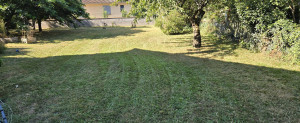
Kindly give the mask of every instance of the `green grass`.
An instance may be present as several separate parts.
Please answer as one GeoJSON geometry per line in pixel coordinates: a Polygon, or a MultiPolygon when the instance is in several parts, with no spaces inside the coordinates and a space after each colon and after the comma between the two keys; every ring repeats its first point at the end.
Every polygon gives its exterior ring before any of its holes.
{"type": "Polygon", "coordinates": [[[4,63],[0,70],[0,99],[13,108],[13,122],[141,122],[271,122],[300,122],[300,67],[270,57],[261,53],[252,53],[246,50],[239,48],[237,44],[219,40],[211,36],[203,36],[203,47],[199,49],[191,47],[192,34],[184,35],[166,36],[158,28],[150,27],[131,28],[120,27],[116,28],[109,28],[105,30],[101,28],[90,28],[49,30],[39,35],[39,43],[33,44],[7,44],[8,49],[1,57],[4,63]],[[22,53],[16,53],[15,49],[20,49],[22,53]]]}

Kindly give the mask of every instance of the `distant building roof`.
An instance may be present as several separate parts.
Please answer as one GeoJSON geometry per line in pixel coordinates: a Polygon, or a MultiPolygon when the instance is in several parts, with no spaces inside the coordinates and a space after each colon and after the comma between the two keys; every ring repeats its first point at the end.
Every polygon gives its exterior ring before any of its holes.
{"type": "Polygon", "coordinates": [[[101,4],[106,3],[112,3],[116,1],[117,0],[82,0],[83,3],[86,4],[99,3],[103,3],[101,4]]]}

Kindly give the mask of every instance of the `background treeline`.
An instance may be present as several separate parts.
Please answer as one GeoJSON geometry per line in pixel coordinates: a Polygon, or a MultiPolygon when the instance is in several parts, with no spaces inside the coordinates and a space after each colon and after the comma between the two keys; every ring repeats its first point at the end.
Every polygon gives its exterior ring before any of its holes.
{"type": "MultiPolygon", "coordinates": [[[[230,39],[239,43],[241,47],[257,52],[261,52],[263,51],[271,53],[282,58],[290,60],[294,63],[299,63],[300,61],[300,0],[217,0],[205,8],[206,13],[201,22],[201,32],[212,33],[220,38],[230,39]]],[[[161,16],[156,19],[156,26],[160,27],[165,34],[177,34],[191,32],[191,24],[186,21],[186,16],[174,11],[169,11],[165,16],[161,16]]]]}

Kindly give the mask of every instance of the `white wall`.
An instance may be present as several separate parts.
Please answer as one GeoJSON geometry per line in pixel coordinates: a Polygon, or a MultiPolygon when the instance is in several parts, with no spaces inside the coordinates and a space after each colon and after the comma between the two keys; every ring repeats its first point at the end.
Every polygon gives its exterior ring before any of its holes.
{"type": "MultiPolygon", "coordinates": [[[[135,18],[109,18],[111,19],[105,18],[102,18],[98,19],[93,19],[87,20],[89,19],[83,19],[80,24],[77,22],[78,25],[82,27],[97,27],[104,26],[104,23],[108,24],[106,25],[108,26],[112,26],[114,23],[114,26],[131,26],[134,19],[135,18]]],[[[68,26],[66,25],[59,25],[59,23],[55,21],[51,21],[50,20],[46,21],[42,21],[42,27],[43,29],[54,28],[62,28],[60,27],[68,28],[68,26]]],[[[138,24],[137,22],[136,26],[143,26],[154,25],[154,22],[146,22],[146,20],[144,19],[140,20],[138,20],[138,24]]],[[[37,28],[37,25],[36,26],[37,28]]]]}
{"type": "MultiPolygon", "coordinates": [[[[106,5],[111,5],[109,4],[87,4],[86,3],[85,8],[90,15],[91,18],[104,18],[103,13],[104,13],[103,6],[106,5]]],[[[111,15],[108,15],[108,18],[121,18],[122,16],[122,12],[120,10],[120,5],[125,5],[124,6],[124,10],[128,12],[129,12],[131,8],[130,5],[124,3],[120,3],[119,5],[115,6],[111,6],[111,15]]]]}

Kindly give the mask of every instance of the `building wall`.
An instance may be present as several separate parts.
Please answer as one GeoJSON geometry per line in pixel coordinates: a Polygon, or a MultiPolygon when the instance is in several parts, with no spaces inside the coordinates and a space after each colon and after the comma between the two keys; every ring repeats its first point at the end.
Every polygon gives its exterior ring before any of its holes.
{"type": "Polygon", "coordinates": [[[103,6],[106,5],[111,6],[111,15],[108,15],[108,18],[121,18],[122,16],[122,12],[120,10],[120,5],[124,5],[124,10],[128,12],[129,12],[131,8],[130,5],[129,5],[125,3],[121,3],[116,6],[112,6],[109,4],[87,4],[86,3],[85,8],[90,15],[91,18],[104,18],[103,12],[104,14],[104,10],[103,6]]]}
{"type": "MultiPolygon", "coordinates": [[[[79,25],[77,26],[84,27],[101,27],[105,26],[105,24],[110,27],[113,26],[125,26],[129,27],[133,25],[132,24],[134,20],[134,18],[99,18],[97,19],[85,19],[81,20],[81,23],[77,22],[75,23],[79,25]]],[[[49,21],[42,21],[42,27],[43,29],[56,28],[68,28],[69,26],[67,25],[61,25],[57,22],[52,20],[47,20],[49,21]]],[[[154,22],[146,22],[146,20],[144,19],[138,20],[138,23],[135,25],[138,26],[147,26],[154,25],[154,22]]],[[[69,27],[73,28],[72,27],[72,26],[69,27]]],[[[36,27],[38,26],[37,24],[36,27]]]]}

